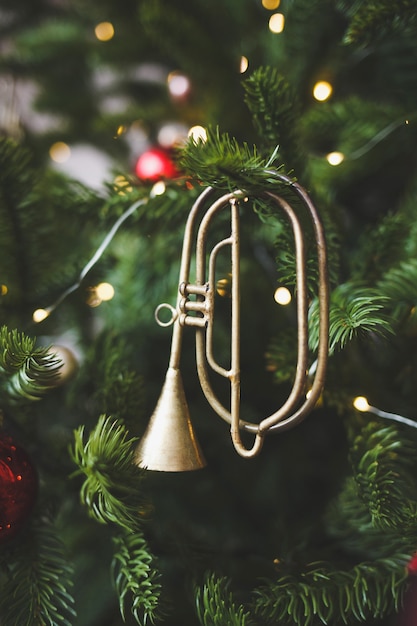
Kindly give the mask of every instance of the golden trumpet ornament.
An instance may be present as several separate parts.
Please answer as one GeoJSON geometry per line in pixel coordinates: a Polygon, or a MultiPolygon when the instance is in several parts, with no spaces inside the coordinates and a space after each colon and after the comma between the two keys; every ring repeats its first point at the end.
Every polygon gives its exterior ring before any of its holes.
{"type": "Polygon", "coordinates": [[[267,170],[269,174],[290,188],[305,207],[312,222],[316,243],[319,276],[318,287],[319,309],[319,345],[314,378],[307,397],[305,393],[308,375],[308,299],[304,237],[299,217],[285,199],[266,190],[261,195],[277,206],[286,216],[292,227],[295,245],[298,341],[296,372],[291,392],[282,406],[257,424],[240,419],[240,219],[239,202],[248,197],[246,191],[236,190],[216,198],[214,188],[208,188],[198,197],[190,211],[185,228],[176,308],[165,303],[158,306],[155,313],[156,320],[162,326],[173,326],[171,352],[167,374],[160,398],[143,437],[135,450],[135,463],[141,467],[158,471],[186,471],[205,467],[205,461],[192,426],[180,371],[181,349],[185,327],[194,327],[196,338],[196,364],[200,384],[207,401],[218,415],[230,425],[231,439],[236,450],[242,457],[253,457],[260,453],[266,433],[290,429],[303,420],[315,406],[323,390],[328,351],[328,320],[329,298],[325,236],[319,215],[306,191],[296,182],[274,170],[267,170]],[[217,255],[225,248],[230,248],[231,270],[231,321],[230,366],[227,370],[216,361],[213,351],[214,304],[217,287],[215,276],[217,255]],[[230,210],[230,235],[217,243],[206,257],[208,230],[214,216],[224,209],[230,210]],[[209,379],[209,368],[230,382],[230,407],[225,407],[216,396],[209,379]],[[252,433],[254,438],[252,447],[246,449],[241,439],[241,431],[252,433]],[[190,283],[190,267],[195,236],[195,281],[190,283]],[[162,321],[159,316],[162,309],[170,310],[170,320],[162,321]]]}

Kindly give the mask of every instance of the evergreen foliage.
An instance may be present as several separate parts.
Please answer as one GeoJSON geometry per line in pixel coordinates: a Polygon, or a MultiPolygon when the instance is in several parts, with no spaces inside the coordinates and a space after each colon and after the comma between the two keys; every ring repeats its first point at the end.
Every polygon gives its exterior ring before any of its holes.
{"type": "Polygon", "coordinates": [[[50,523],[44,521],[20,538],[20,545],[12,544],[2,556],[2,592],[0,599],[2,622],[5,626],[43,626],[47,624],[51,626],[71,626],[75,615],[74,602],[71,592],[73,570],[68,564],[65,548],[58,536],[58,530],[50,523]]]}
{"type": "Polygon", "coordinates": [[[353,620],[364,623],[370,618],[378,618],[393,610],[397,610],[404,590],[405,570],[405,555],[394,555],[390,558],[361,563],[346,571],[337,571],[324,564],[317,563],[301,573],[284,575],[278,581],[258,590],[257,609],[261,615],[266,617],[269,623],[295,624],[299,626],[311,626],[318,617],[318,623],[327,624],[336,619],[347,625],[353,620]]]}
{"type": "Polygon", "coordinates": [[[26,400],[38,400],[52,387],[56,384],[62,362],[49,348],[35,348],[35,340],[15,330],[9,331],[4,325],[0,330],[0,374],[4,394],[15,401],[22,397],[26,400]]]}
{"type": "Polygon", "coordinates": [[[300,110],[295,92],[284,76],[280,75],[276,68],[264,67],[258,69],[243,83],[246,91],[246,103],[253,116],[254,123],[258,132],[259,139],[268,151],[273,151],[279,145],[284,151],[280,159],[288,168],[295,171],[299,178],[303,172],[302,168],[305,160],[302,150],[298,128],[300,116],[300,110]]]}
{"type": "Polygon", "coordinates": [[[112,574],[116,591],[118,595],[121,615],[125,618],[125,606],[129,596],[133,596],[131,603],[131,611],[138,624],[156,623],[161,614],[160,601],[160,584],[156,581],[159,575],[153,567],[152,559],[145,541],[141,534],[125,534],[114,537],[115,551],[112,564],[112,574]]]}
{"type": "MultiPolygon", "coordinates": [[[[337,349],[341,349],[360,334],[373,333],[385,334],[391,331],[391,327],[383,312],[386,299],[377,291],[371,288],[347,284],[338,286],[331,294],[331,299],[329,317],[329,353],[337,349]]],[[[313,350],[317,349],[318,341],[317,323],[318,319],[318,303],[317,298],[313,303],[310,310],[310,321],[311,327],[310,342],[313,350]]]]}
{"type": "Polygon", "coordinates": [[[228,586],[230,582],[223,578],[217,579],[213,574],[207,576],[207,579],[203,587],[197,590],[196,599],[197,615],[202,626],[220,626],[226,623],[232,626],[251,626],[253,623],[248,612],[241,606],[236,606],[232,593],[228,591],[228,586]]]}
{"type": "Polygon", "coordinates": [[[74,461],[86,477],[80,492],[81,501],[88,506],[90,514],[100,523],[114,523],[129,531],[136,526],[139,512],[139,506],[137,500],[137,490],[138,472],[134,471],[131,452],[132,442],[128,437],[126,429],[111,418],[101,415],[96,427],[84,444],[84,428],[80,427],[75,433],[75,443],[73,453],[74,461]]]}
{"type": "MultiPolygon", "coordinates": [[[[278,35],[266,30],[270,12],[255,2],[232,0],[220,3],[145,0],[116,5],[112,2],[3,1],[0,33],[5,40],[0,66],[5,85],[36,84],[32,115],[52,114],[44,133],[29,116],[9,117],[18,104],[12,95],[0,105],[0,242],[3,260],[0,278],[0,409],[2,432],[12,431],[38,462],[40,479],[38,503],[18,536],[0,546],[0,622],[2,626],[118,626],[122,623],[209,626],[271,624],[306,626],[365,623],[392,626],[410,585],[407,567],[417,545],[417,504],[416,439],[412,428],[388,424],[350,408],[353,396],[368,393],[374,404],[415,416],[417,269],[416,171],[417,7],[415,0],[368,2],[364,0],[281,0],[286,28],[278,35]],[[326,387],[315,414],[295,429],[270,440],[254,462],[235,458],[223,424],[211,419],[196,382],[194,356],[186,335],[182,363],[187,395],[209,467],[193,476],[151,475],[133,465],[133,447],[157,399],[168,358],[169,338],[152,324],[152,312],[159,301],[176,297],[179,257],[186,215],[203,186],[213,186],[216,193],[239,189],[255,200],[242,232],[242,271],[249,294],[242,297],[242,354],[249,373],[242,399],[244,411],[256,419],[287,396],[296,363],[296,319],[294,301],[286,308],[268,308],[277,284],[289,287],[296,298],[294,241],[290,227],[264,191],[279,195],[295,208],[306,234],[312,374],[318,342],[317,262],[311,227],[290,183],[296,180],[306,188],[322,215],[328,242],[331,291],[329,360],[326,387]],[[155,144],[162,121],[175,119],[186,127],[200,122],[207,130],[207,141],[190,138],[172,152],[181,173],[159,196],[151,181],[140,180],[130,171],[143,137],[155,144]],[[108,180],[98,191],[55,171],[47,157],[52,142],[89,143],[113,156],[122,179],[108,180]],[[80,361],[77,376],[61,385],[62,362],[49,347],[70,336],[80,361]],[[190,77],[193,91],[181,101],[168,94],[166,78],[179,69],[190,77]],[[117,297],[94,308],[89,298],[101,280],[114,284],[117,297]],[[116,38],[108,42],[96,41],[92,32],[105,13],[115,25],[116,38]],[[330,80],[334,95],[326,102],[316,102],[310,93],[316,80],[330,80]],[[32,319],[34,309],[51,305],[49,317],[37,326],[32,319]],[[335,168],[324,157],[337,150],[345,159],[335,168]],[[239,59],[248,54],[249,74],[239,76],[239,59]]],[[[230,314],[227,298],[216,295],[217,350],[224,354],[230,314]]]]}

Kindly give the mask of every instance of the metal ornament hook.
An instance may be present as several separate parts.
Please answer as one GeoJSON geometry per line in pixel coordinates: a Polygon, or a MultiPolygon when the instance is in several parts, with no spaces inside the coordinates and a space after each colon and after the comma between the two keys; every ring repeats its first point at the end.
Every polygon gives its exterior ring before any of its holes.
{"type": "MultiPolygon", "coordinates": [[[[182,341],[184,329],[192,326],[195,330],[197,371],[201,387],[208,402],[217,414],[230,425],[231,438],[236,451],[242,456],[247,458],[256,456],[260,451],[267,433],[291,428],[303,420],[314,407],[323,389],[328,354],[329,310],[329,294],[325,235],[319,215],[306,191],[288,177],[273,170],[267,170],[270,175],[290,187],[306,209],[314,230],[318,263],[319,333],[319,343],[313,382],[307,398],[305,392],[308,376],[308,294],[304,236],[300,220],[296,212],[285,199],[267,190],[260,195],[275,204],[286,216],[292,228],[295,243],[298,340],[296,374],[290,394],[282,406],[257,424],[242,420],[240,416],[240,222],[239,201],[247,198],[247,191],[238,190],[222,195],[210,204],[197,225],[197,220],[214,192],[214,188],[208,188],[198,197],[190,211],[185,228],[176,307],[164,303],[158,306],[155,312],[156,321],[162,326],[173,326],[171,349],[168,371],[171,378],[179,373],[182,341]],[[226,369],[216,362],[213,350],[214,301],[216,288],[215,273],[217,258],[220,250],[229,247],[232,272],[230,366],[226,369]],[[216,244],[207,256],[206,247],[209,227],[215,215],[226,208],[230,211],[230,234],[216,244]],[[226,408],[218,399],[210,383],[209,368],[230,382],[230,407],[226,408]],[[241,439],[242,430],[254,434],[254,441],[251,448],[245,448],[241,439]],[[190,283],[190,268],[195,230],[195,281],[190,283]],[[166,322],[161,321],[159,314],[164,307],[171,311],[171,318],[166,322]]],[[[166,471],[181,471],[185,469],[194,469],[200,462],[193,462],[186,467],[178,467],[177,456],[173,468],[151,467],[143,453],[148,435],[147,431],[136,452],[136,461],[139,466],[166,471]]],[[[162,415],[168,405],[178,406],[176,385],[168,392],[174,396],[158,405],[150,422],[167,422],[162,415]]],[[[189,423],[188,406],[183,412],[189,423]]],[[[164,433],[160,433],[165,442],[170,438],[164,433]]],[[[172,429],[172,418],[166,427],[172,429]]],[[[195,437],[193,432],[191,438],[194,446],[195,437]]],[[[163,394],[167,394],[165,384],[163,394]]],[[[201,456],[199,449],[196,457],[201,456]]]]}

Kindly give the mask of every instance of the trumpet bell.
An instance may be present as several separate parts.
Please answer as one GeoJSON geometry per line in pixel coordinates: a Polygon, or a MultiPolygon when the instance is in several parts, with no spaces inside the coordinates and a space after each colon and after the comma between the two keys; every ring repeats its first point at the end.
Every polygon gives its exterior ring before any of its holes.
{"type": "Polygon", "coordinates": [[[150,470],[168,472],[186,471],[199,469],[205,467],[206,463],[192,426],[181,374],[179,369],[169,367],[166,376],[162,391],[153,414],[146,430],[134,453],[134,461],[139,467],[150,470]]]}

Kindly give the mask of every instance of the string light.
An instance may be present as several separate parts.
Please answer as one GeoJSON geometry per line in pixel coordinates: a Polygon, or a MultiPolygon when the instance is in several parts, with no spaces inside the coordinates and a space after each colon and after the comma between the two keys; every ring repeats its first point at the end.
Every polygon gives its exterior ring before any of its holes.
{"type": "Polygon", "coordinates": [[[150,193],[150,197],[152,197],[159,196],[164,194],[166,190],[166,186],[164,181],[160,180],[162,181],[157,181],[153,186],[150,193]]]}
{"type": "Polygon", "coordinates": [[[102,302],[111,300],[114,296],[115,292],[114,287],[110,283],[106,282],[102,282],[96,286],[89,289],[89,294],[87,300],[87,304],[91,307],[97,307],[102,304],[102,302]]]}
{"type": "Polygon", "coordinates": [[[7,295],[8,291],[8,287],[4,284],[1,284],[0,287],[0,295],[3,296],[7,295]]]}
{"type": "Polygon", "coordinates": [[[242,55],[240,61],[240,73],[242,73],[242,74],[247,71],[249,64],[247,57],[242,55]]]}
{"type": "Polygon", "coordinates": [[[39,323],[43,321],[49,316],[51,311],[48,307],[48,309],[38,308],[40,309],[36,309],[33,313],[32,318],[35,323],[39,323]]]}
{"type": "Polygon", "coordinates": [[[344,161],[345,155],[341,152],[335,151],[326,155],[326,159],[330,165],[335,166],[339,165],[340,164],[344,161]]]}
{"type": "Polygon", "coordinates": [[[325,81],[318,81],[313,88],[313,95],[315,99],[321,102],[326,101],[331,95],[333,90],[332,86],[329,82],[325,81]]]}
{"type": "Polygon", "coordinates": [[[285,287],[280,287],[276,288],[274,295],[274,300],[279,304],[285,306],[289,304],[291,302],[292,298],[290,291],[285,287]]]}
{"type": "Polygon", "coordinates": [[[412,427],[417,429],[417,422],[415,421],[397,414],[392,413],[381,410],[369,404],[367,398],[363,396],[356,396],[353,401],[353,405],[355,409],[361,412],[368,412],[376,415],[379,417],[404,424],[412,427]]]}
{"type": "Polygon", "coordinates": [[[275,13],[270,17],[269,22],[269,29],[272,33],[277,34],[281,33],[284,29],[285,23],[285,18],[283,14],[281,13],[275,13]]]}
{"type": "Polygon", "coordinates": [[[200,140],[200,141],[205,142],[207,141],[207,132],[205,128],[199,125],[194,125],[196,126],[191,127],[188,132],[188,137],[193,139],[196,142],[200,140]]]}
{"type": "Polygon", "coordinates": [[[54,162],[59,163],[64,163],[70,158],[71,154],[71,149],[65,142],[59,141],[56,142],[50,147],[49,152],[50,157],[54,162]]]}
{"type": "Polygon", "coordinates": [[[157,141],[159,145],[165,148],[169,149],[176,145],[183,143],[187,135],[188,128],[185,124],[174,122],[167,122],[162,125],[158,131],[157,137],[157,141]]]}
{"type": "Polygon", "coordinates": [[[97,250],[82,270],[77,281],[62,293],[58,299],[50,306],[46,308],[42,308],[35,310],[32,316],[34,322],[39,323],[45,319],[72,293],[80,286],[84,278],[101,257],[120,227],[139,207],[144,205],[147,203],[147,199],[140,199],[134,203],[117,219],[97,250]]]}
{"type": "Polygon", "coordinates": [[[111,40],[114,36],[115,33],[113,23],[105,21],[96,25],[95,30],[94,28],[95,35],[98,40],[103,42],[111,40]]]}
{"type": "Polygon", "coordinates": [[[262,5],[265,9],[270,10],[274,10],[278,8],[280,4],[280,0],[262,0],[262,5]]]}
{"type": "Polygon", "coordinates": [[[111,300],[114,296],[115,292],[114,287],[109,283],[107,282],[103,282],[98,285],[95,287],[97,295],[102,301],[107,301],[111,300]]]}
{"type": "Polygon", "coordinates": [[[353,401],[353,405],[358,411],[362,412],[366,412],[369,410],[369,406],[370,406],[367,400],[364,396],[357,396],[353,401]]]}
{"type": "Polygon", "coordinates": [[[183,74],[179,72],[175,71],[170,73],[167,79],[168,89],[170,93],[174,98],[178,98],[180,99],[187,95],[190,90],[190,86],[191,86],[189,78],[183,74]]]}

